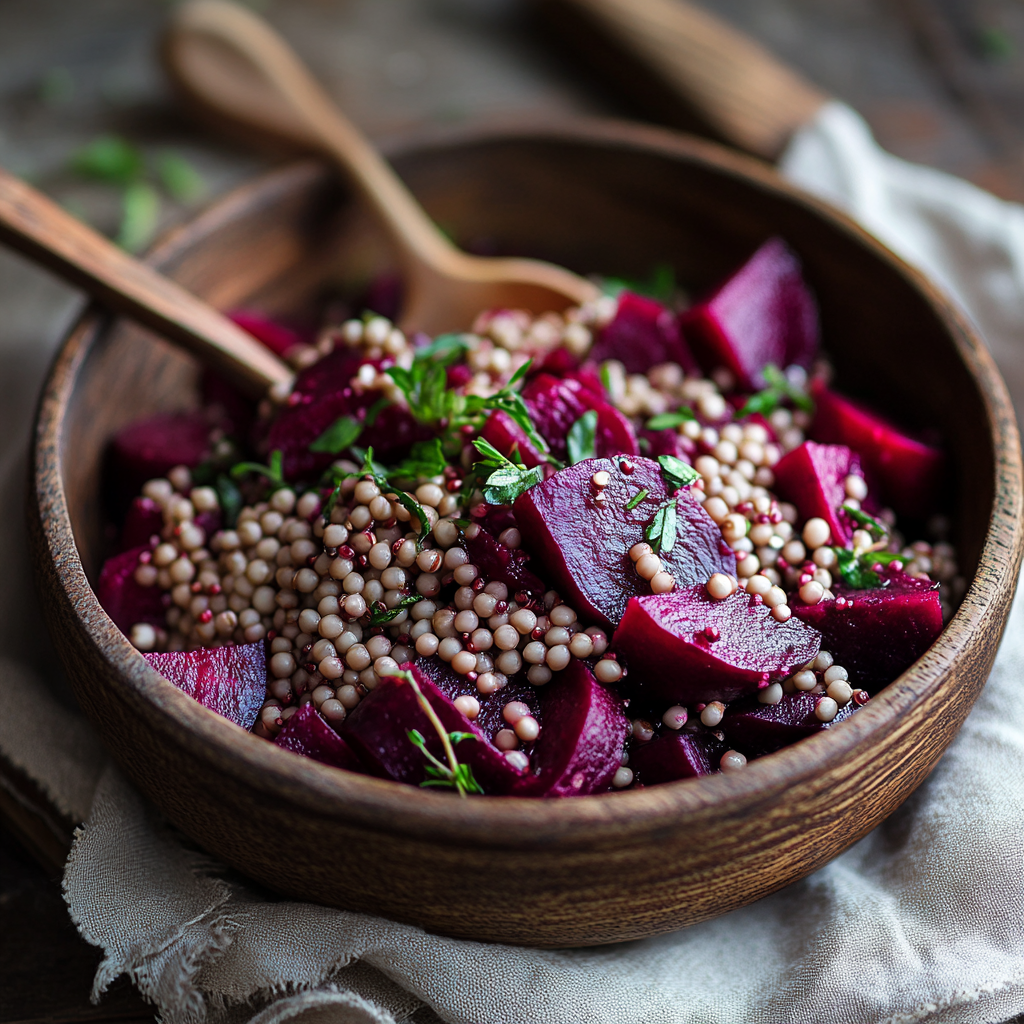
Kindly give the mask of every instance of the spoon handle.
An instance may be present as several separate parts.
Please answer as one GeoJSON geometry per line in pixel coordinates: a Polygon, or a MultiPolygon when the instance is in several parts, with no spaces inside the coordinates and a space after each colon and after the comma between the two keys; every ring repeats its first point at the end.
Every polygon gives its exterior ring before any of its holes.
{"type": "MultiPolygon", "coordinates": [[[[462,255],[428,217],[402,181],[357,128],[339,110],[284,39],[261,18],[240,5],[222,0],[191,0],[177,8],[171,18],[169,36],[172,43],[190,38],[221,47],[226,75],[237,69],[239,60],[246,66],[245,70],[262,78],[273,104],[272,118],[288,133],[328,152],[349,176],[394,239],[401,256],[432,267],[450,266],[459,261],[462,255]]],[[[215,92],[222,101],[230,104],[229,115],[258,128],[264,126],[266,111],[254,110],[230,81],[221,80],[215,92]]],[[[179,50],[175,59],[187,61],[188,54],[179,50]]]]}
{"type": "Polygon", "coordinates": [[[290,383],[293,375],[287,366],[257,341],[209,305],[108,241],[19,179],[0,168],[0,242],[11,246],[84,290],[110,308],[142,324],[199,355],[206,362],[225,373],[256,397],[262,396],[270,385],[290,383]]]}
{"type": "Polygon", "coordinates": [[[674,94],[699,113],[720,138],[763,158],[775,161],[794,132],[810,120],[829,97],[749,37],[713,15],[683,0],[534,0],[577,42],[597,34],[626,50],[674,94]]]}

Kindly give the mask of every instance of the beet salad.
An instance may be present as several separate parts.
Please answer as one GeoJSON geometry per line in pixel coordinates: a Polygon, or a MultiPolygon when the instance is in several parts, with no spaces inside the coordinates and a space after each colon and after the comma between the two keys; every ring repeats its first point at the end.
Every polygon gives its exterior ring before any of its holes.
{"type": "Polygon", "coordinates": [[[220,380],[207,379],[204,408],[133,424],[112,442],[112,492],[120,508],[119,551],[104,564],[96,589],[104,609],[157,670],[184,692],[263,740],[342,769],[461,794],[572,797],[745,768],[748,761],[841,723],[927,650],[965,590],[939,502],[944,456],[934,439],[915,435],[835,388],[819,343],[817,309],[796,257],[781,239],[770,239],[718,289],[687,307],[619,288],[587,306],[536,318],[517,310],[485,311],[467,334],[407,337],[385,316],[369,313],[309,335],[249,312],[235,319],[297,367],[295,385],[252,408],[220,380]]]}

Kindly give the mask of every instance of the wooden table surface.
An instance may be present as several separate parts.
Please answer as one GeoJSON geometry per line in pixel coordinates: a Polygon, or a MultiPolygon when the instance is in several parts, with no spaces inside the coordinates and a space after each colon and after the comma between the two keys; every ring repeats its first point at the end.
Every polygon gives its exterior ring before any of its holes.
{"type": "MultiPolygon", "coordinates": [[[[959,174],[1007,198],[1024,199],[1024,6],[1014,0],[705,0],[705,6],[757,38],[827,91],[855,106],[868,120],[881,144],[898,155],[959,174]]],[[[251,0],[287,35],[355,120],[378,139],[421,125],[509,115],[593,114],[647,118],[575,54],[571,42],[545,33],[519,0],[251,0]]],[[[131,140],[154,162],[168,149],[186,158],[202,177],[206,194],[181,201],[162,198],[159,219],[164,228],[266,165],[264,160],[198,131],[176,110],[153,59],[154,39],[167,6],[122,0],[0,0],[0,164],[30,179],[109,232],[120,219],[117,192],[68,172],[69,156],[99,136],[114,133],[131,140]]],[[[61,896],[59,872],[44,867],[0,824],[0,1023],[152,1020],[151,1010],[123,979],[94,1007],[88,996],[100,953],[78,938],[61,896]]],[[[34,396],[63,329],[78,309],[80,297],[10,254],[0,255],[0,431],[27,439],[34,396]]],[[[0,650],[16,657],[46,650],[30,597],[0,594],[0,650]]],[[[3,466],[0,512],[6,522],[20,522],[20,467],[3,466]]],[[[0,557],[23,558],[16,543],[0,541],[0,557]]]]}

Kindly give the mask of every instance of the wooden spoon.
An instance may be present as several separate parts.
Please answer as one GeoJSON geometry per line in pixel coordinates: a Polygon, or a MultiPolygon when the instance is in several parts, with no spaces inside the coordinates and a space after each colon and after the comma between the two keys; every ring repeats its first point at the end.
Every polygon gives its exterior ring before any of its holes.
{"type": "Polygon", "coordinates": [[[457,249],[437,228],[397,176],[359,131],[345,118],[284,41],[258,15],[225,0],[194,0],[175,9],[164,39],[163,56],[168,73],[187,98],[218,117],[335,158],[382,221],[398,251],[404,273],[406,293],[401,326],[433,333],[468,328],[479,311],[491,308],[523,308],[535,313],[563,309],[598,297],[599,291],[592,283],[564,269],[537,260],[473,257],[457,249]]]}
{"type": "Polygon", "coordinates": [[[84,290],[110,308],[137,321],[193,351],[255,397],[262,397],[270,385],[290,386],[293,374],[287,366],[256,340],[208,304],[128,254],[19,179],[0,169],[0,242],[8,244],[84,290]]]}

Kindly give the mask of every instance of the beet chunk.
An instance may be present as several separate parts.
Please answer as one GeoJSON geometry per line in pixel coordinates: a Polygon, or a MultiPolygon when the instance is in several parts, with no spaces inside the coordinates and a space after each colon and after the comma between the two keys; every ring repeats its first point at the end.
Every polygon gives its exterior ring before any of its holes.
{"type": "Polygon", "coordinates": [[[648,785],[711,774],[718,771],[721,758],[728,748],[709,731],[704,730],[693,732],[682,731],[664,731],[648,742],[636,744],[630,752],[630,766],[634,771],[638,783],[648,785]]]}
{"type": "Polygon", "coordinates": [[[162,506],[152,499],[142,495],[133,499],[125,519],[120,541],[122,549],[141,547],[148,548],[150,539],[153,535],[160,536],[164,525],[162,506]]]}
{"type": "Polygon", "coordinates": [[[276,745],[292,752],[335,767],[357,772],[362,770],[361,763],[349,746],[321,716],[313,704],[306,704],[298,709],[284,724],[274,741],[276,745]]]}
{"type": "Polygon", "coordinates": [[[145,481],[165,476],[174,466],[185,465],[193,469],[210,456],[211,449],[210,438],[211,424],[205,415],[199,412],[161,414],[126,426],[114,436],[111,447],[112,465],[112,479],[119,494],[123,493],[125,504],[140,491],[145,481]]]}
{"type": "Polygon", "coordinates": [[[664,594],[632,598],[614,635],[613,646],[628,663],[628,689],[647,702],[685,705],[713,700],[728,701],[753,692],[766,682],[787,674],[795,665],[802,665],[814,658],[820,649],[821,635],[796,618],[780,624],[766,605],[740,591],[720,602],[710,597],[702,583],[664,594]]]}
{"type": "MultiPolygon", "coordinates": [[[[341,736],[374,774],[418,786],[426,779],[426,757],[408,738],[408,730],[417,729],[423,735],[428,750],[444,764],[445,756],[440,738],[421,707],[411,686],[400,677],[389,677],[382,680],[357,706],[343,722],[341,736]]],[[[419,665],[402,666],[412,671],[421,690],[447,731],[469,732],[476,740],[464,740],[454,746],[456,757],[472,768],[475,779],[487,793],[507,793],[522,776],[491,743],[482,730],[455,708],[453,702],[428,678],[419,665]]]]}
{"type": "Polygon", "coordinates": [[[911,437],[863,405],[829,390],[823,385],[817,384],[811,388],[817,410],[809,433],[823,442],[848,445],[859,454],[871,481],[879,485],[882,498],[899,514],[923,518],[935,511],[939,496],[945,457],[941,449],[911,437]]]}
{"type": "Polygon", "coordinates": [[[847,499],[844,482],[848,475],[862,475],[858,456],[844,445],[824,445],[808,441],[784,456],[773,468],[776,489],[779,496],[795,504],[802,519],[820,517],[829,524],[832,534],[832,543],[844,546],[849,543],[853,530],[852,520],[839,508],[847,499]]]}
{"type": "Polygon", "coordinates": [[[831,722],[823,722],[816,717],[815,709],[823,694],[800,692],[784,695],[778,705],[762,704],[754,697],[735,702],[728,707],[720,728],[725,734],[730,745],[752,756],[758,756],[770,753],[805,737],[824,730],[852,715],[859,706],[852,700],[842,707],[831,722]]]}
{"type": "MultiPolygon", "coordinates": [[[[658,463],[642,458],[589,459],[560,471],[521,494],[513,507],[525,544],[543,575],[584,620],[612,628],[618,623],[631,597],[650,593],[649,584],[638,575],[628,552],[633,545],[644,540],[644,531],[668,495],[658,463]],[[603,502],[597,503],[592,478],[597,471],[609,474],[603,502]],[[630,510],[625,505],[645,489],[648,495],[630,510]]],[[[680,586],[706,581],[714,572],[736,574],[735,556],[722,539],[719,528],[687,489],[678,495],[676,542],[670,551],[662,553],[662,561],[680,586]]]]}
{"type": "Polygon", "coordinates": [[[671,311],[657,301],[625,290],[619,297],[615,318],[600,331],[589,353],[589,358],[599,362],[612,359],[622,362],[627,373],[646,373],[650,367],[664,363],[678,363],[688,375],[697,372],[698,366],[681,334],[677,319],[671,311]]]}
{"type": "Polygon", "coordinates": [[[636,436],[628,419],[616,408],[596,395],[578,380],[571,378],[557,378],[542,372],[532,379],[522,392],[523,399],[529,410],[535,427],[548,443],[553,456],[564,462],[567,457],[567,435],[572,426],[585,413],[594,409],[597,413],[595,452],[602,457],[620,453],[637,454],[639,450],[636,436]]]}
{"type": "Polygon", "coordinates": [[[819,344],[817,305],[802,277],[799,259],[780,238],[772,238],[763,244],[750,259],[710,296],[683,314],[680,319],[684,337],[707,372],[723,365],[734,374],[741,390],[755,390],[764,386],[762,371],[768,363],[783,368],[795,363],[808,368],[819,344]]]}
{"type": "Polygon", "coordinates": [[[108,559],[102,567],[96,586],[96,594],[100,604],[121,631],[127,635],[136,623],[164,624],[165,612],[160,588],[156,586],[143,587],[136,582],[134,576],[140,554],[150,550],[148,543],[129,549],[108,559]]]}
{"type": "Polygon", "coordinates": [[[251,310],[236,310],[228,315],[231,320],[254,337],[276,355],[283,357],[292,349],[307,342],[299,332],[288,326],[270,318],[262,313],[251,310]]]}
{"type": "Polygon", "coordinates": [[[822,647],[833,655],[836,663],[847,669],[852,685],[874,691],[892,681],[926,651],[942,631],[942,613],[937,583],[913,578],[895,569],[880,573],[883,586],[866,590],[839,589],[836,600],[812,605],[793,604],[793,614],[822,633],[822,647]]]}
{"type": "Polygon", "coordinates": [[[488,580],[505,584],[512,595],[524,589],[537,597],[541,597],[547,589],[541,579],[528,568],[530,556],[520,549],[511,549],[497,540],[482,527],[472,523],[466,530],[464,536],[465,547],[473,564],[477,566],[482,576],[488,580]]]}
{"type": "Polygon", "coordinates": [[[514,452],[518,452],[522,464],[529,469],[545,462],[544,455],[535,448],[525,432],[514,419],[502,410],[496,410],[489,415],[481,431],[481,437],[494,446],[500,453],[508,458],[512,458],[514,452]]]}
{"type": "Polygon", "coordinates": [[[533,750],[533,772],[529,778],[520,781],[515,790],[516,795],[555,797],[582,796],[607,790],[618,767],[630,726],[620,699],[596,680],[585,662],[574,659],[541,691],[543,726],[533,750]]]}
{"type": "Polygon", "coordinates": [[[149,653],[144,655],[147,661],[169,681],[201,704],[247,730],[252,729],[266,695],[267,674],[265,644],[260,642],[254,644],[179,652],[149,653]]]}

